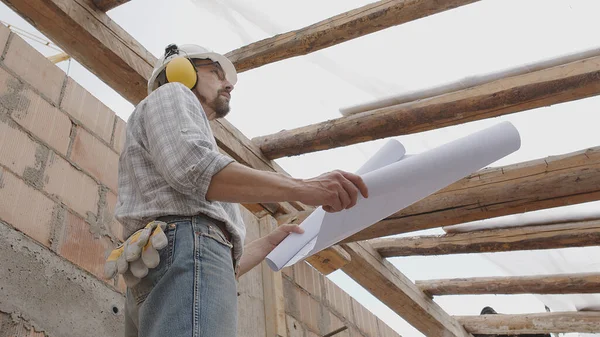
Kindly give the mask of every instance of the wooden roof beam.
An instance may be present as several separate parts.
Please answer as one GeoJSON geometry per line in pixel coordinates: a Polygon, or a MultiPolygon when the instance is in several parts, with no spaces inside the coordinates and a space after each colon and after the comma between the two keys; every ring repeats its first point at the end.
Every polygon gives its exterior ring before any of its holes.
{"type": "Polygon", "coordinates": [[[570,63],[597,56],[600,56],[600,47],[588,50],[571,53],[548,59],[541,60],[530,63],[522,64],[516,67],[482,75],[470,76],[448,83],[418,91],[406,92],[396,95],[360,104],[339,109],[341,114],[345,116],[414,101],[421,100],[481,85],[505,78],[513,77],[570,63]]]}
{"type": "Polygon", "coordinates": [[[131,0],[93,0],[94,5],[100,10],[104,12],[106,12],[119,6],[130,1],[131,0]]]}
{"type": "Polygon", "coordinates": [[[420,201],[344,240],[346,242],[363,240],[431,228],[451,225],[500,216],[580,203],[600,200],[600,146],[582,151],[501,167],[485,169],[477,172],[420,201]]]}
{"type": "Polygon", "coordinates": [[[563,248],[595,246],[600,242],[600,220],[589,221],[546,225],[483,230],[463,233],[456,233],[437,236],[422,236],[395,238],[379,238],[368,241],[383,257],[417,256],[475,253],[482,253],[563,248]]]}
{"type": "Polygon", "coordinates": [[[600,56],[578,61],[513,77],[509,77],[467,89],[425,99],[378,109],[281,132],[252,139],[260,147],[265,156],[272,159],[318,151],[389,137],[415,133],[513,113],[584,98],[600,94],[600,56]]]}
{"type": "Polygon", "coordinates": [[[225,55],[233,61],[240,72],[285,59],[310,53],[356,38],[388,28],[475,2],[480,0],[383,0],[343,13],[298,30],[285,33],[253,43],[230,52],[225,55]]]}
{"type": "Polygon", "coordinates": [[[506,277],[491,277],[469,278],[445,279],[416,281],[415,283],[418,288],[426,294],[430,296],[451,295],[470,295],[493,294],[569,294],[600,293],[600,273],[583,273],[579,274],[544,275],[528,276],[506,277]]]}
{"type": "Polygon", "coordinates": [[[497,314],[474,316],[456,316],[456,319],[470,332],[474,334],[505,335],[533,334],[548,333],[595,333],[600,332],[600,312],[557,312],[553,313],[544,313],[513,315],[501,314],[497,314]]]}
{"type": "Polygon", "coordinates": [[[405,276],[390,263],[382,257],[366,242],[343,244],[342,247],[351,255],[351,262],[341,269],[405,320],[426,336],[470,336],[458,322],[446,313],[443,309],[416,287],[414,283],[405,276]]]}

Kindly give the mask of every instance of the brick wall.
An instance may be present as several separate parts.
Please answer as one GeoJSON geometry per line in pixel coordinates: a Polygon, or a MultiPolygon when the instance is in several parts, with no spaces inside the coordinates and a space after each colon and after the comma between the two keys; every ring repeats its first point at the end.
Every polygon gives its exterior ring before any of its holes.
{"type": "MultiPolygon", "coordinates": [[[[117,161],[124,137],[124,122],[105,106],[18,36],[4,26],[0,26],[0,47],[2,51],[0,71],[0,200],[0,219],[95,276],[101,277],[104,252],[118,244],[120,237],[120,228],[114,225],[111,214],[116,200],[117,182],[117,161]]],[[[122,283],[108,282],[115,290],[122,291],[122,283]]]]}
{"type": "Polygon", "coordinates": [[[83,313],[90,311],[89,319],[109,323],[105,331],[93,322],[80,322],[83,331],[88,330],[82,325],[94,326],[96,330],[118,335],[122,328],[115,325],[115,320],[122,321],[112,310],[119,312],[122,308],[123,281],[102,279],[104,257],[106,252],[117,245],[122,237],[120,228],[112,217],[117,191],[117,162],[124,138],[124,122],[111,111],[21,38],[0,24],[0,223],[6,231],[1,243],[13,248],[4,254],[15,253],[18,245],[27,243],[22,252],[29,252],[41,248],[35,256],[16,255],[9,261],[3,261],[0,278],[3,293],[0,297],[0,336],[45,336],[11,318],[27,317],[29,322],[39,322],[49,336],[78,335],[69,324],[61,323],[71,328],[63,331],[58,322],[65,318],[50,314],[52,309],[70,306],[83,313]],[[85,289],[87,295],[101,289],[103,299],[96,303],[73,303],[77,292],[85,289]],[[22,259],[22,263],[9,267],[14,258],[22,259]],[[57,292],[76,292],[70,295],[52,296],[57,292]],[[71,275],[64,280],[58,273],[71,275]],[[36,263],[44,255],[44,264],[36,263]],[[50,309],[41,314],[40,308],[50,309]]]}
{"type": "MultiPolygon", "coordinates": [[[[21,274],[0,278],[11,282],[0,286],[12,290],[4,297],[0,296],[0,337],[10,328],[18,336],[75,336],[84,329],[101,329],[98,324],[112,325],[105,335],[120,335],[123,286],[122,279],[102,280],[104,255],[123,240],[122,229],[113,216],[117,195],[117,162],[125,137],[125,122],[113,112],[22,39],[0,24],[0,227],[7,245],[14,248],[6,254],[18,252],[14,247],[25,244],[19,254],[28,256],[21,274]],[[95,322],[78,322],[82,327],[61,330],[58,317],[53,321],[41,308],[74,304],[80,297],[52,296],[48,293],[83,289],[87,297],[92,292],[95,297],[85,300],[99,303],[77,303],[84,312],[88,306],[95,311],[89,318],[95,322]],[[53,271],[45,273],[38,283],[29,285],[27,290],[20,285],[32,273],[41,273],[38,257],[42,255],[53,271]],[[54,271],[67,270],[69,276],[59,280],[53,279],[54,271]],[[40,321],[42,332],[30,327],[35,321],[40,321]],[[27,317],[27,323],[14,317],[27,317]],[[37,254],[26,253],[37,250],[37,254]]],[[[332,283],[303,263],[285,271],[284,280],[289,336],[308,337],[319,336],[345,325],[350,329],[336,336],[344,337],[398,336],[385,325],[332,283]]],[[[262,274],[259,267],[242,277],[239,288],[240,336],[264,336],[265,326],[262,274]]],[[[248,241],[258,238],[258,222],[252,214],[244,210],[244,217],[248,227],[248,241]]]]}

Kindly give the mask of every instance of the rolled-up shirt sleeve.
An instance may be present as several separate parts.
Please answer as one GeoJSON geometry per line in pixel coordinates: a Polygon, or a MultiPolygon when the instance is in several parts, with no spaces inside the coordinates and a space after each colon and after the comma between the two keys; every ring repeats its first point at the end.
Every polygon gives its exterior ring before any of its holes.
{"type": "Polygon", "coordinates": [[[215,144],[207,117],[195,95],[183,85],[176,83],[166,85],[153,96],[151,101],[146,102],[147,106],[143,120],[147,150],[152,157],[158,171],[174,189],[183,194],[196,195],[204,201],[213,176],[235,160],[220,153],[214,144],[215,144]]]}

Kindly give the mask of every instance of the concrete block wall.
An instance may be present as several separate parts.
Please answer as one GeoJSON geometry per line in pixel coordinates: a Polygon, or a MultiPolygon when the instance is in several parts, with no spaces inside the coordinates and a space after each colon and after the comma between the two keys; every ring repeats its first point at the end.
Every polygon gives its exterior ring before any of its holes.
{"type": "Polygon", "coordinates": [[[346,325],[348,329],[335,335],[337,337],[397,337],[401,336],[335,284],[304,261],[282,270],[284,286],[285,305],[288,333],[288,337],[315,337],[325,335],[346,325]]]}
{"type": "MultiPolygon", "coordinates": [[[[113,217],[117,196],[117,163],[125,138],[125,122],[21,38],[0,23],[0,290],[0,336],[121,336],[123,326],[123,295],[125,287],[121,279],[104,281],[102,274],[105,254],[124,240],[121,226],[113,217]]],[[[393,337],[397,335],[347,294],[307,265],[302,263],[284,271],[284,286],[289,337],[306,337],[321,336],[346,324],[350,329],[337,335],[341,337],[393,337]]],[[[261,268],[256,268],[241,278],[238,291],[239,305],[239,336],[265,336],[264,299],[261,268]]],[[[249,212],[242,208],[248,231],[247,242],[259,238],[258,220],[249,212]]]]}

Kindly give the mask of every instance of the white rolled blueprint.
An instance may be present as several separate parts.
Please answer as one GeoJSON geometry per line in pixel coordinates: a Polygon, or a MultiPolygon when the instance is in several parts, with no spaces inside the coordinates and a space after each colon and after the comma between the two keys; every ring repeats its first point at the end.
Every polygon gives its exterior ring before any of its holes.
{"type": "Polygon", "coordinates": [[[369,189],[369,198],[360,197],[356,205],[350,209],[334,213],[325,212],[320,206],[299,225],[306,231],[302,234],[291,233],[265,259],[272,270],[278,271],[335,244],[340,241],[417,202],[472,173],[477,171],[519,149],[521,142],[517,129],[510,122],[503,122],[417,155],[405,156],[405,149],[398,141],[390,141],[357,171],[369,189]]]}

